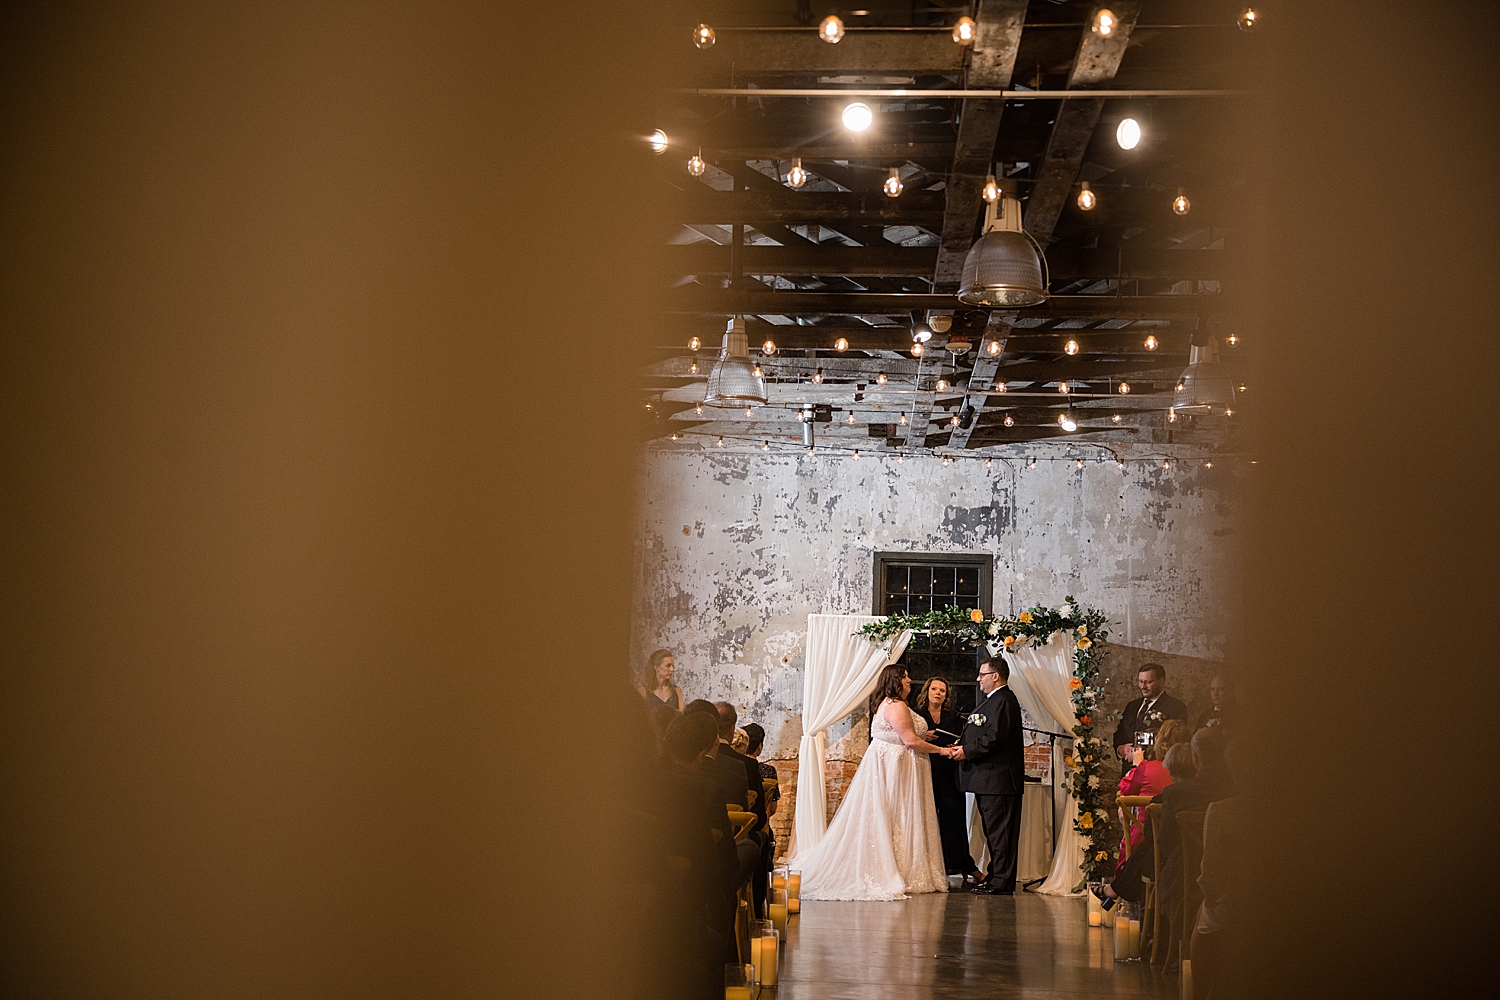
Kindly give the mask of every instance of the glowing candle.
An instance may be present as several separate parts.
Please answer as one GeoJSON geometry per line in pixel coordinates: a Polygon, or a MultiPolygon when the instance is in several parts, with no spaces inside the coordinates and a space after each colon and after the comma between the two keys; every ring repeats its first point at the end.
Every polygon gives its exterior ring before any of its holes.
{"type": "Polygon", "coordinates": [[[800,913],[800,898],[801,872],[797,870],[788,871],[787,881],[788,897],[788,914],[794,914],[800,913]]]}
{"type": "Polygon", "coordinates": [[[1113,940],[1114,960],[1117,962],[1129,960],[1129,918],[1117,918],[1114,923],[1113,934],[1113,940]]]}

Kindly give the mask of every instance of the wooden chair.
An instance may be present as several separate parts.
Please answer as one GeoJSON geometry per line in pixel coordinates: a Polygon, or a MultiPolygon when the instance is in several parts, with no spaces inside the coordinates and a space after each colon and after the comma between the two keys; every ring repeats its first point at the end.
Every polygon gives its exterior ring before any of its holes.
{"type": "Polygon", "coordinates": [[[1152,836],[1154,857],[1153,876],[1148,887],[1148,911],[1149,923],[1143,917],[1143,929],[1149,928],[1151,945],[1150,960],[1152,964],[1157,964],[1159,955],[1163,961],[1166,957],[1166,949],[1162,948],[1164,908],[1157,894],[1157,890],[1162,862],[1160,830],[1161,826],[1162,804],[1153,802],[1146,808],[1152,836]]]}
{"type": "Polygon", "coordinates": [[[1195,925],[1197,912],[1202,900],[1202,895],[1197,876],[1201,873],[1205,811],[1179,813],[1176,817],[1182,846],[1181,898],[1180,905],[1175,908],[1177,926],[1175,940],[1179,957],[1183,959],[1188,958],[1192,933],[1195,925]]]}
{"type": "Polygon", "coordinates": [[[1144,809],[1151,804],[1151,797],[1138,795],[1117,795],[1116,802],[1119,811],[1124,832],[1123,843],[1123,858],[1128,859],[1131,852],[1131,840],[1129,833],[1133,822],[1142,822],[1144,817],[1139,811],[1144,809]]]}
{"type": "Polygon", "coordinates": [[[728,809],[729,819],[735,830],[734,839],[738,840],[746,837],[758,819],[754,813],[739,809],[732,804],[728,809]]]}

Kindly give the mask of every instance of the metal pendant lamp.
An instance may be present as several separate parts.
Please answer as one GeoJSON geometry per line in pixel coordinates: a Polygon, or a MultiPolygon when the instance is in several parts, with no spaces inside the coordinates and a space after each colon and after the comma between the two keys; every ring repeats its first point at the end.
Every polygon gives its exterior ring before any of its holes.
{"type": "Polygon", "coordinates": [[[986,208],[984,233],[968,252],[957,297],[966,305],[996,308],[1021,308],[1040,304],[1048,299],[1049,274],[1042,248],[1022,227],[1020,203],[1008,189],[998,201],[989,203],[986,208]]]}
{"type": "Polygon", "coordinates": [[[1235,383],[1227,366],[1218,361],[1216,345],[1191,346],[1190,363],[1179,378],[1180,389],[1174,391],[1173,407],[1177,410],[1211,410],[1232,407],[1235,400],[1235,383]]]}
{"type": "Polygon", "coordinates": [[[743,317],[736,316],[729,321],[723,340],[720,355],[709,374],[704,402],[710,405],[723,406],[763,405],[768,401],[766,384],[763,376],[757,374],[749,356],[748,338],[743,317]]]}

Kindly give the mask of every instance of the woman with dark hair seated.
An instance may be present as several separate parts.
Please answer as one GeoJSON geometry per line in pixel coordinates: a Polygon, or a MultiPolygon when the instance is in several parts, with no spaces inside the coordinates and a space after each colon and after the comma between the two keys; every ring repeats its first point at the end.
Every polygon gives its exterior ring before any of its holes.
{"type": "MultiPolygon", "coordinates": [[[[764,747],[764,728],[755,723],[748,723],[742,728],[749,740],[743,754],[749,757],[758,759],[764,747]]],[[[766,812],[768,817],[775,815],[781,795],[778,784],[771,787],[766,800],[766,812]]],[[[779,774],[773,765],[763,761],[758,761],[762,779],[779,782],[779,774]]]]}

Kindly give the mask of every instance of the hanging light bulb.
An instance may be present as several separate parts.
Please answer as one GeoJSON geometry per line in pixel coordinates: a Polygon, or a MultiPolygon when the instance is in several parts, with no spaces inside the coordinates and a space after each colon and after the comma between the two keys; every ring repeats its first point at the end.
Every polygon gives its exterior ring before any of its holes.
{"type": "Polygon", "coordinates": [[[842,116],[842,121],[845,128],[851,131],[860,132],[868,129],[873,122],[873,113],[869,106],[861,102],[852,102],[843,109],[842,116]]]}
{"type": "Polygon", "coordinates": [[[1232,417],[1233,413],[1232,408],[1226,408],[1225,413],[1226,417],[1232,417]]]}
{"type": "Polygon", "coordinates": [[[753,376],[758,379],[764,378],[764,374],[761,367],[758,363],[753,370],[753,376]]]}
{"type": "Polygon", "coordinates": [[[815,455],[815,449],[812,445],[807,448],[806,454],[811,457],[815,455]]]}
{"type": "Polygon", "coordinates": [[[1191,206],[1191,202],[1185,195],[1182,189],[1178,189],[1178,193],[1172,202],[1172,211],[1177,215],[1182,216],[1189,213],[1191,206]]]}
{"type": "Polygon", "coordinates": [[[982,192],[984,202],[993,203],[999,200],[1003,194],[997,182],[995,175],[992,173],[987,176],[982,192]]]}
{"type": "Polygon", "coordinates": [[[952,30],[952,37],[954,42],[961,45],[969,45],[974,41],[977,28],[975,21],[966,15],[958,19],[952,30]]]}
{"type": "Polygon", "coordinates": [[[694,177],[700,177],[706,172],[706,164],[701,155],[701,147],[689,160],[687,164],[687,170],[690,175],[694,177]]]}
{"type": "Polygon", "coordinates": [[[860,453],[857,449],[853,453],[853,460],[857,462],[860,458],[860,453]]]}
{"type": "Polygon", "coordinates": [[[1169,459],[1164,459],[1162,466],[1163,470],[1170,470],[1171,464],[1169,459]]]}
{"type": "Polygon", "coordinates": [[[839,352],[843,352],[847,350],[849,346],[847,339],[840,337],[835,341],[834,346],[835,350],[839,352]]]}
{"type": "Polygon", "coordinates": [[[883,372],[877,373],[876,382],[879,385],[885,385],[887,382],[887,375],[883,372]]]}
{"type": "Polygon", "coordinates": [[[1211,469],[1213,466],[1212,460],[1207,460],[1205,463],[1205,468],[1211,469]]]}
{"type": "Polygon", "coordinates": [[[701,338],[694,336],[690,338],[688,345],[691,350],[696,351],[700,349],[701,345],[701,338]]]}
{"type": "Polygon", "coordinates": [[[1008,413],[1004,418],[1004,426],[1008,428],[1013,427],[1015,422],[1013,416],[1008,413]]]}
{"type": "Polygon", "coordinates": [[[694,375],[699,374],[699,368],[698,364],[695,359],[690,365],[690,373],[694,375]]]}
{"type": "Polygon", "coordinates": [[[908,422],[907,418],[903,411],[898,420],[898,425],[902,426],[906,426],[908,422]]]}
{"type": "Polygon", "coordinates": [[[1080,346],[1076,340],[1069,339],[1064,346],[1065,353],[1071,356],[1078,354],[1080,349],[1080,346]]]}
{"type": "Polygon", "coordinates": [[[1102,8],[1095,13],[1091,26],[1092,31],[1103,37],[1111,37],[1118,26],[1118,20],[1112,11],[1106,8],[1102,8]]]}
{"type": "Polygon", "coordinates": [[[882,186],[885,193],[888,197],[894,198],[900,195],[904,189],[904,185],[900,178],[898,168],[893,167],[889,169],[888,176],[882,186]]]}
{"type": "Polygon", "coordinates": [[[898,453],[897,464],[904,464],[904,454],[898,453]]]}
{"type": "Polygon", "coordinates": [[[848,414],[846,420],[846,424],[852,426],[855,424],[856,420],[854,412],[851,410],[848,414]]]}
{"type": "Polygon", "coordinates": [[[923,356],[925,349],[923,344],[919,342],[913,344],[911,351],[912,356],[919,358],[923,356]]]}
{"type": "Polygon", "coordinates": [[[1246,7],[1242,12],[1237,20],[1237,24],[1240,29],[1245,32],[1251,32],[1256,28],[1259,22],[1259,15],[1255,8],[1246,7]]]}
{"type": "Polygon", "coordinates": [[[949,456],[943,456],[942,460],[942,464],[945,468],[951,464],[951,460],[949,456]]]}
{"type": "Polygon", "coordinates": [[[1138,121],[1128,117],[1121,120],[1116,131],[1116,137],[1117,143],[1122,149],[1131,150],[1138,146],[1142,137],[1142,130],[1138,121]]]}
{"type": "Polygon", "coordinates": [[[954,428],[958,428],[960,424],[960,420],[959,416],[955,414],[949,419],[950,427],[954,428]]]}
{"type": "Polygon", "coordinates": [[[716,34],[713,28],[706,24],[700,23],[695,27],[693,36],[694,46],[701,50],[713,47],[716,41],[716,34]]]}
{"type": "Polygon", "coordinates": [[[1232,334],[1227,338],[1227,344],[1232,347],[1237,345],[1238,339],[1236,335],[1232,334]]]}
{"type": "Polygon", "coordinates": [[[988,352],[991,356],[998,356],[1001,352],[1001,343],[997,340],[991,340],[987,348],[988,352]]]}
{"type": "Polygon", "coordinates": [[[1184,383],[1179,381],[1176,385],[1174,391],[1179,392],[1183,391],[1184,387],[1184,383]]]}
{"type": "Polygon", "coordinates": [[[1144,343],[1145,348],[1152,351],[1156,350],[1158,346],[1158,342],[1154,335],[1148,335],[1144,343]]]}
{"type": "Polygon", "coordinates": [[[1111,421],[1116,424],[1121,423],[1122,419],[1122,415],[1118,414],[1111,415],[1111,421]]]}
{"type": "Polygon", "coordinates": [[[932,332],[925,324],[917,324],[912,331],[912,336],[915,341],[926,344],[932,337],[932,332]]]}
{"type": "Polygon", "coordinates": [[[822,40],[831,44],[836,44],[844,37],[845,28],[841,19],[835,15],[830,15],[822,20],[819,26],[819,35],[822,40]]]}
{"type": "Polygon", "coordinates": [[[1092,211],[1097,205],[1098,201],[1097,196],[1090,188],[1089,182],[1086,181],[1081,183],[1081,190],[1077,199],[1078,208],[1084,211],[1092,211]]]}
{"type": "Polygon", "coordinates": [[[812,377],[813,384],[821,385],[825,378],[821,369],[817,369],[812,377]]]}
{"type": "Polygon", "coordinates": [[[762,448],[763,452],[768,452],[770,449],[769,441],[764,441],[762,448]]]}
{"type": "Polygon", "coordinates": [[[679,439],[679,435],[676,431],[671,434],[671,440],[675,441],[679,439]]]}
{"type": "Polygon", "coordinates": [[[1128,382],[1122,382],[1118,388],[1118,393],[1122,395],[1126,395],[1130,393],[1131,389],[1128,382]]]}
{"type": "Polygon", "coordinates": [[[651,411],[653,407],[651,403],[648,402],[644,404],[647,411],[651,411]]]}
{"type": "Polygon", "coordinates": [[[994,387],[994,391],[999,394],[1003,394],[1007,392],[1008,383],[1004,382],[997,382],[994,387]]]}
{"type": "Polygon", "coordinates": [[[777,347],[773,340],[769,339],[763,343],[762,348],[763,354],[768,356],[776,354],[777,347]]]}
{"type": "Polygon", "coordinates": [[[1125,468],[1125,464],[1123,460],[1117,458],[1116,462],[1118,469],[1123,471],[1125,468]]]}
{"type": "Polygon", "coordinates": [[[935,390],[938,392],[945,392],[949,387],[949,383],[944,378],[939,378],[935,384],[935,390]]]}
{"type": "Polygon", "coordinates": [[[717,446],[721,448],[725,447],[725,440],[721,435],[717,440],[717,446]]]}
{"type": "Polygon", "coordinates": [[[1169,408],[1168,421],[1174,423],[1177,421],[1177,416],[1175,408],[1169,408]]]}
{"type": "Polygon", "coordinates": [[[1058,392],[1065,395],[1070,392],[1070,388],[1068,382],[1061,382],[1058,386],[1058,392]]]}
{"type": "Polygon", "coordinates": [[[660,154],[665,152],[669,145],[669,140],[667,135],[663,130],[658,128],[651,133],[648,140],[653,153],[660,154]]]}
{"type": "Polygon", "coordinates": [[[1068,414],[1064,413],[1058,417],[1058,422],[1064,431],[1069,432],[1076,431],[1078,424],[1068,414]]]}
{"type": "Polygon", "coordinates": [[[1036,460],[1034,457],[1030,457],[1028,461],[1028,469],[1035,469],[1036,465],[1036,460]]]}
{"type": "Polygon", "coordinates": [[[1237,388],[1238,393],[1243,393],[1247,391],[1247,386],[1241,383],[1237,388]]]}
{"type": "Polygon", "coordinates": [[[1080,470],[1084,468],[1085,464],[1083,458],[1078,458],[1076,461],[1076,468],[1080,470]]]}
{"type": "Polygon", "coordinates": [[[695,410],[697,415],[703,415],[703,407],[701,402],[695,405],[695,410]]]}
{"type": "Polygon", "coordinates": [[[809,178],[809,172],[803,168],[800,156],[793,159],[792,166],[787,175],[787,184],[791,187],[795,189],[803,187],[809,178]]]}

